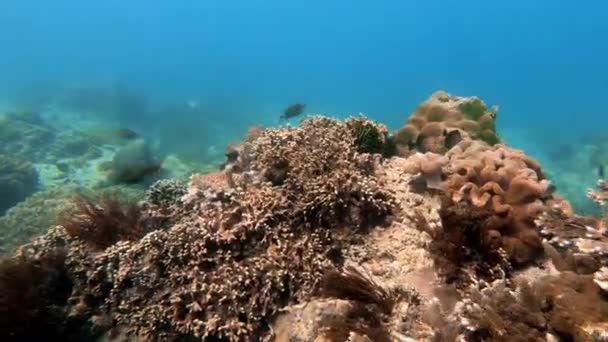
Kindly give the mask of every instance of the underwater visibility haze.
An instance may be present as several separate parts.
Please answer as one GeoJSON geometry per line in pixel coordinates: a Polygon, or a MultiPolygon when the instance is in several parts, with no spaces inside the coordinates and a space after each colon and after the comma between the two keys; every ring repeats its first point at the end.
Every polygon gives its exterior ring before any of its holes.
{"type": "Polygon", "coordinates": [[[26,341],[53,336],[70,341],[116,340],[343,341],[608,341],[608,213],[604,208],[608,195],[608,112],[605,101],[608,90],[608,3],[604,1],[466,1],[253,0],[216,1],[20,0],[0,4],[0,340],[26,341]]]}

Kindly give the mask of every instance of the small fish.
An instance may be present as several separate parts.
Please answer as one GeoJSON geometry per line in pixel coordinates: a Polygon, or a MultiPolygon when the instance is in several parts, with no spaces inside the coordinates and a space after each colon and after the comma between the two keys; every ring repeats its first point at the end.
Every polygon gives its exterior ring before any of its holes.
{"type": "Polygon", "coordinates": [[[116,130],[116,133],[120,138],[128,140],[133,140],[138,138],[139,136],[139,134],[132,130],[128,128],[120,128],[116,130]]]}
{"type": "Polygon", "coordinates": [[[605,173],[605,166],[603,164],[599,164],[598,169],[598,174],[599,178],[604,179],[605,173]]]}
{"type": "Polygon", "coordinates": [[[301,103],[295,103],[288,106],[280,117],[281,120],[287,120],[294,117],[298,116],[302,114],[306,105],[301,103]]]}
{"type": "Polygon", "coordinates": [[[445,139],[444,143],[447,150],[449,150],[456,145],[463,140],[461,132],[457,130],[453,130],[449,132],[444,132],[445,139]]]}

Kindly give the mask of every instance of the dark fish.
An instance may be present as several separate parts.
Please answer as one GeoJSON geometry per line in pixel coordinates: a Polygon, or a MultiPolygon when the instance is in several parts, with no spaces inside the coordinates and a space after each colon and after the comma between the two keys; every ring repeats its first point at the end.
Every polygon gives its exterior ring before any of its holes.
{"type": "Polygon", "coordinates": [[[295,103],[288,106],[280,117],[282,120],[286,120],[300,115],[302,114],[306,105],[301,103],[295,103]]]}
{"type": "Polygon", "coordinates": [[[456,145],[463,139],[461,132],[457,130],[453,130],[449,132],[446,132],[445,137],[444,144],[447,150],[449,150],[456,145]]]}
{"type": "Polygon", "coordinates": [[[120,128],[116,130],[116,133],[120,138],[128,140],[133,140],[139,138],[139,134],[132,130],[128,128],[120,128]]]}
{"type": "Polygon", "coordinates": [[[604,178],[605,174],[605,166],[602,164],[601,163],[598,167],[598,176],[602,179],[604,178]]]}

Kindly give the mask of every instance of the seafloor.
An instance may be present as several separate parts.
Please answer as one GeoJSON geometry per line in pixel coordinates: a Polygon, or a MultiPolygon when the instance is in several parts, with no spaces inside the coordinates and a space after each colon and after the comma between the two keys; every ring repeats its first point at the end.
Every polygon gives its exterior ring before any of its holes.
{"type": "MultiPolygon", "coordinates": [[[[488,108],[479,98],[462,98],[437,91],[411,114],[403,127],[394,132],[362,116],[341,120],[320,116],[305,117],[296,128],[252,128],[240,143],[227,146],[224,164],[216,172],[192,175],[187,181],[164,179],[151,184],[142,200],[125,205],[111,194],[95,198],[79,197],[46,232],[20,247],[0,264],[0,334],[3,342],[58,338],[64,341],[188,341],[192,340],[269,341],[608,341],[608,236],[605,217],[578,216],[568,201],[558,195],[537,160],[504,144],[496,131],[497,108],[488,108]]],[[[608,184],[601,182],[588,195],[601,209],[608,197],[608,184]]]]}

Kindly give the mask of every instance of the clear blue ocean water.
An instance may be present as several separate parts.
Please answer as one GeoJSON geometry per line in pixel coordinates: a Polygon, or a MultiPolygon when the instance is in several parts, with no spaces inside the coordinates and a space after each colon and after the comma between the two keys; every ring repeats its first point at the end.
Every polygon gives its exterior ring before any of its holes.
{"type": "MultiPolygon", "coordinates": [[[[455,95],[480,97],[489,105],[499,105],[498,131],[507,142],[541,160],[557,178],[562,172],[558,164],[566,164],[571,175],[559,183],[575,183],[579,192],[597,180],[598,157],[582,164],[580,154],[608,148],[599,144],[608,122],[605,99],[608,88],[608,22],[606,18],[608,2],[596,0],[577,1],[517,0],[506,2],[472,1],[273,1],[269,0],[231,1],[84,1],[58,0],[50,2],[23,0],[0,4],[0,99],[6,108],[20,107],[14,103],[45,104],[65,89],[123,86],[146,105],[110,118],[96,118],[128,127],[155,141],[155,148],[171,154],[180,149],[194,149],[194,158],[222,150],[226,142],[239,139],[250,124],[277,125],[280,113],[288,104],[299,101],[307,104],[306,112],[341,116],[362,113],[396,130],[419,103],[439,88],[455,95]],[[164,111],[159,108],[191,105],[198,110],[164,111]]],[[[70,117],[69,123],[79,125],[70,117]]]]}

